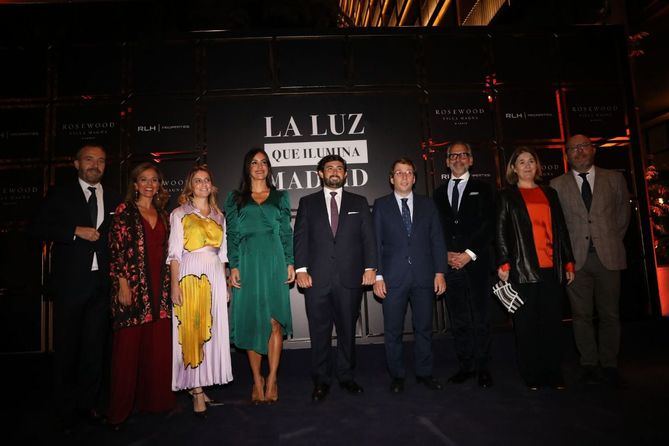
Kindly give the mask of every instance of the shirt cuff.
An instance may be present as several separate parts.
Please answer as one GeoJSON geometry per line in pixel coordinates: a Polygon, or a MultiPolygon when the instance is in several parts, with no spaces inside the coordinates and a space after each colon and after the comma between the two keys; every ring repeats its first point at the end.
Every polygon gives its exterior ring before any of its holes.
{"type": "Polygon", "coordinates": [[[500,264],[500,268],[503,272],[507,272],[510,271],[510,265],[509,263],[505,263],[501,265],[500,264]]]}
{"type": "Polygon", "coordinates": [[[472,261],[476,261],[477,259],[477,258],[476,254],[472,251],[466,248],[464,252],[468,254],[471,257],[472,261]]]}
{"type": "Polygon", "coordinates": [[[575,270],[575,266],[574,262],[569,262],[565,264],[564,267],[565,272],[574,272],[575,270]]]}
{"type": "Polygon", "coordinates": [[[296,273],[307,272],[307,267],[301,267],[295,270],[296,273]]]}
{"type": "Polygon", "coordinates": [[[384,280],[382,275],[376,275],[376,279],[374,280],[378,281],[382,281],[384,280]]]}

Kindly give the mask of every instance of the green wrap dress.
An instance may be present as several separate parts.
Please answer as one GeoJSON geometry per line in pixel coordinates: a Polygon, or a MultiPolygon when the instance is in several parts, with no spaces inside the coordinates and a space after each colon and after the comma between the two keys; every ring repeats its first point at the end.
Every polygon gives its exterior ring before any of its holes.
{"type": "Polygon", "coordinates": [[[260,204],[251,200],[239,210],[232,192],[228,194],[224,205],[227,227],[228,260],[230,268],[239,268],[241,288],[233,288],[231,304],[230,329],[230,340],[237,348],[254,351],[261,354],[266,354],[271,330],[271,319],[277,320],[283,328],[284,335],[292,335],[292,323],[289,292],[289,285],[285,283],[287,279],[287,266],[293,264],[293,250],[290,203],[287,192],[272,189],[266,200],[260,204]]]}

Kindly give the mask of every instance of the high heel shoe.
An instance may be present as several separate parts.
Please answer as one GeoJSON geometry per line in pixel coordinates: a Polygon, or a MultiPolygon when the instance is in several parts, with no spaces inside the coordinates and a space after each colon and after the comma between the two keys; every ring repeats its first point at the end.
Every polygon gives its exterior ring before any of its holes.
{"type": "Polygon", "coordinates": [[[261,377],[261,385],[259,389],[254,383],[251,397],[252,403],[257,405],[262,403],[265,402],[265,397],[264,393],[265,381],[264,377],[261,377]]]}
{"type": "MultiPolygon", "coordinates": [[[[221,401],[211,398],[205,393],[204,392],[204,397],[206,406],[209,407],[214,407],[221,406],[225,405],[225,403],[221,401]]],[[[193,391],[191,390],[190,389],[187,393],[190,398],[193,399],[193,391]]]]}
{"type": "Polygon", "coordinates": [[[205,409],[202,411],[197,411],[196,408],[196,403],[199,395],[203,395],[204,393],[202,389],[198,392],[191,391],[189,392],[192,397],[193,401],[193,414],[197,417],[201,419],[205,419],[207,416],[207,406],[205,402],[205,409]]]}
{"type": "Polygon", "coordinates": [[[273,404],[277,402],[278,398],[278,384],[275,380],[274,385],[272,390],[268,386],[265,393],[265,398],[267,403],[269,404],[273,404]]]}

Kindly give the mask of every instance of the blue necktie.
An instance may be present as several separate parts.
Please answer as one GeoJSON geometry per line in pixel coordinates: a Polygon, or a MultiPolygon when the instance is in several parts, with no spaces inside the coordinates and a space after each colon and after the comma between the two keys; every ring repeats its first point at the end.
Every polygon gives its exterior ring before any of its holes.
{"type": "Polygon", "coordinates": [[[407,232],[407,236],[411,234],[411,225],[412,227],[411,216],[410,211],[408,205],[408,198],[402,198],[401,200],[402,204],[401,209],[402,209],[401,216],[402,214],[402,219],[407,232]]]}

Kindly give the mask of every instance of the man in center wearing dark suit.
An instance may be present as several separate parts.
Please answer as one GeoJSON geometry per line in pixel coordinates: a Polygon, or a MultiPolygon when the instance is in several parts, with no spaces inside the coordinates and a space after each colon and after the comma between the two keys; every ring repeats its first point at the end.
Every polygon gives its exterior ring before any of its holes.
{"type": "Polygon", "coordinates": [[[373,285],[377,266],[376,247],[369,205],[364,197],[343,190],[347,174],[347,164],[340,155],[327,155],[320,160],[317,167],[318,174],[322,181],[323,189],[300,200],[294,229],[294,249],[296,274],[296,283],[305,291],[305,303],[311,340],[313,392],[312,399],[317,402],[326,398],[329,390],[333,366],[331,355],[331,342],[333,323],[336,329],[337,341],[335,373],[341,387],[352,394],[363,393],[363,388],[355,382],[353,372],[355,364],[355,329],[360,310],[363,285],[373,285]]]}
{"type": "Polygon", "coordinates": [[[118,192],[102,187],[101,180],[105,169],[106,153],[101,146],[92,144],[85,146],[78,151],[74,165],[78,173],[78,181],[52,187],[42,205],[33,227],[34,234],[43,240],[52,243],[50,284],[54,295],[54,328],[55,340],[54,383],[55,402],[63,429],[67,432],[74,427],[76,413],[94,422],[101,419],[102,382],[110,321],[108,232],[115,209],[120,202],[118,192]]]}
{"type": "Polygon", "coordinates": [[[494,236],[495,205],[492,188],[485,183],[472,177],[469,172],[474,160],[470,145],[464,142],[454,142],[448,147],[446,161],[451,173],[449,180],[434,191],[434,199],[440,212],[446,243],[448,247],[448,271],[446,277],[448,289],[445,297],[454,337],[456,353],[459,364],[459,371],[449,378],[449,383],[460,384],[478,375],[478,384],[485,389],[493,384],[488,368],[490,353],[490,339],[489,312],[491,297],[490,275],[491,267],[491,249],[494,236]]]}
{"type": "Polygon", "coordinates": [[[442,390],[442,385],[432,374],[433,363],[432,340],[433,311],[435,296],[445,293],[446,249],[441,225],[436,207],[432,199],[412,193],[416,178],[415,164],[409,158],[400,158],[392,164],[389,179],[394,192],[375,200],[373,215],[379,264],[373,292],[383,300],[384,336],[387,364],[391,378],[390,391],[397,394],[403,391],[406,372],[403,361],[402,335],[407,304],[411,302],[415,340],[414,357],[416,380],[431,390],[442,390]]]}

